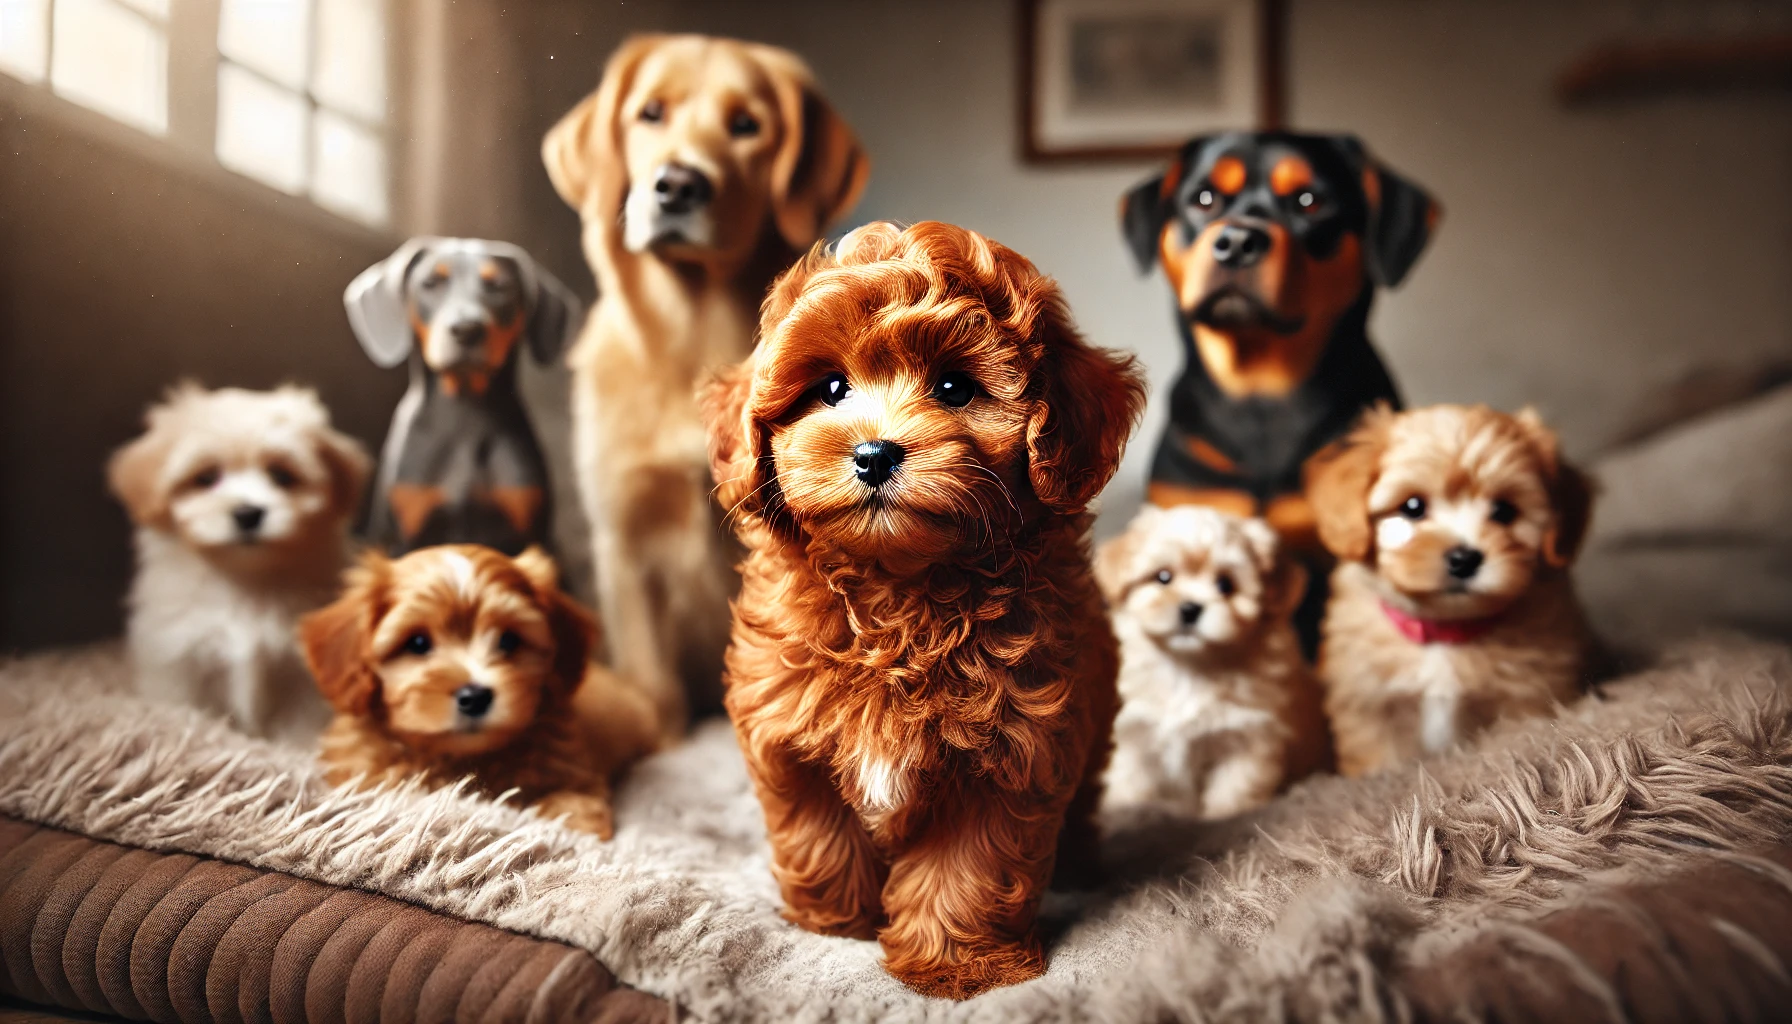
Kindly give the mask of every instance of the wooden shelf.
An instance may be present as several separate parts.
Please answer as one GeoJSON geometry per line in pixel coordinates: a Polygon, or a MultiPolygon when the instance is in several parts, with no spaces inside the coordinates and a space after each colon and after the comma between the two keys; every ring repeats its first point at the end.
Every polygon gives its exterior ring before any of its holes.
{"type": "Polygon", "coordinates": [[[1556,78],[1556,93],[1563,104],[1573,106],[1611,99],[1713,91],[1792,87],[1792,33],[1774,33],[1742,37],[1715,38],[1706,40],[1664,40],[1612,43],[1597,46],[1571,62],[1556,78]]]}

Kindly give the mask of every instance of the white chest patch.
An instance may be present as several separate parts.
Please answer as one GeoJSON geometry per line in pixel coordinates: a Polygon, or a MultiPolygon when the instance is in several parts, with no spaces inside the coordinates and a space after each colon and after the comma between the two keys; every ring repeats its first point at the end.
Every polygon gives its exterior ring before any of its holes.
{"type": "Polygon", "coordinates": [[[1423,749],[1429,753],[1443,752],[1454,746],[1457,740],[1461,685],[1448,649],[1434,644],[1424,652],[1418,667],[1420,698],[1420,736],[1423,749]]]}
{"type": "Polygon", "coordinates": [[[859,760],[856,783],[862,808],[867,813],[887,813],[900,807],[907,798],[909,781],[906,765],[900,765],[885,758],[866,756],[859,760]]]}

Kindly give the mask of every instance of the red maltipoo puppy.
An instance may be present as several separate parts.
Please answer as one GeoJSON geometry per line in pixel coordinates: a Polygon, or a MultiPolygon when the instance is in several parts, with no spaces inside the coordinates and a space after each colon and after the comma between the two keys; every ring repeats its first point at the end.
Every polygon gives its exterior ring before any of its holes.
{"type": "Polygon", "coordinates": [[[659,729],[647,697],[587,660],[598,633],[593,617],[558,589],[554,563],[535,547],[513,559],[477,544],[423,548],[396,560],[371,552],[349,576],[347,590],[336,602],[303,618],[298,629],[302,648],[319,686],[338,713],[321,740],[321,756],[330,782],[375,785],[417,776],[432,788],[470,777],[480,791],[493,796],[512,790],[547,817],[566,815],[568,826],[608,838],[612,835],[611,776],[653,747],[659,729]]]}
{"type": "Polygon", "coordinates": [[[778,281],[765,303],[755,356],[709,388],[704,399],[719,494],[748,548],[727,663],[726,700],[764,811],[788,919],[815,932],[880,939],[891,974],[923,993],[959,998],[1036,976],[1045,968],[1034,916],[1057,859],[1066,870],[1091,867],[1095,838],[1092,820],[1116,709],[1117,649],[1089,568],[1087,507],[1113,473],[1144,397],[1132,360],[1089,346],[1073,328],[1057,287],[1017,253],[963,228],[928,221],[906,228],[876,223],[849,234],[832,253],[817,247],[778,281]]]}
{"type": "Polygon", "coordinates": [[[1557,438],[1529,409],[1512,416],[1481,406],[1442,405],[1400,413],[1378,406],[1345,439],[1317,454],[1307,468],[1307,489],[1322,540],[1340,561],[1333,575],[1320,666],[1342,774],[1360,775],[1470,740],[1498,720],[1550,713],[1582,692],[1595,645],[1567,572],[1589,523],[1591,484],[1559,455],[1557,438]]]}

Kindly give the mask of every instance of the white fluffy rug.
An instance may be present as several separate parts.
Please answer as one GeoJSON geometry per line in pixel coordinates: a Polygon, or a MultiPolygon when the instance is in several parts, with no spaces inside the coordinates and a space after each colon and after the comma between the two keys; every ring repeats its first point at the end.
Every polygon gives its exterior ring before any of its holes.
{"type": "Polygon", "coordinates": [[[1251,819],[1205,828],[1163,814],[1110,823],[1111,884],[1099,894],[1052,895],[1045,909],[1051,964],[1046,977],[960,1004],[918,998],[882,973],[875,943],[811,936],[780,920],[758,813],[727,723],[709,723],[689,743],[640,767],[622,788],[617,838],[607,845],[503,806],[452,793],[332,794],[304,754],[249,740],[194,712],[145,705],[119,692],[121,665],[107,650],[31,659],[0,667],[0,812],[131,845],[201,854],[385,893],[463,917],[587,947],[628,983],[671,999],[693,1017],[718,1020],[887,1021],[1402,1019],[1409,1013],[1398,985],[1402,972],[1445,954],[1493,923],[1522,923],[1594,883],[1659,877],[1692,857],[1774,843],[1792,831],[1792,655],[1733,642],[1681,651],[1667,667],[1612,684],[1565,719],[1511,729],[1466,752],[1369,781],[1315,780],[1251,819]]]}

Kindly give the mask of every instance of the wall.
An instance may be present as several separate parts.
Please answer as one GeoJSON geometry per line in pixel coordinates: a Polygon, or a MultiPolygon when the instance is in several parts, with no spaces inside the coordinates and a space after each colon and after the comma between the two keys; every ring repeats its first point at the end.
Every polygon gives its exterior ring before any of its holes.
{"type": "MultiPolygon", "coordinates": [[[[1578,51],[1623,30],[1624,5],[1523,0],[1490,5],[1469,0],[1292,0],[1289,17],[1289,121],[1299,129],[1356,131],[1389,164],[1434,191],[1446,208],[1438,239],[1403,288],[1380,299],[1371,329],[1411,402],[1484,401],[1507,408],[1534,402],[1561,428],[1571,452],[1593,450],[1615,431],[1642,397],[1699,364],[1792,353],[1792,143],[1792,100],[1784,93],[1658,99],[1570,112],[1551,96],[1551,79],[1578,51]]],[[[881,217],[956,220],[1018,248],[1059,279],[1081,324],[1095,341],[1139,352],[1160,392],[1182,360],[1161,275],[1135,275],[1117,234],[1116,207],[1122,191],[1154,170],[1144,163],[1042,168],[1019,162],[1015,119],[1015,16],[1012,4],[927,0],[750,4],[716,0],[602,8],[561,0],[539,8],[518,41],[533,107],[526,122],[541,130],[596,83],[603,58],[627,32],[648,28],[733,34],[788,46],[805,56],[873,155],[871,185],[850,222],[881,217]]],[[[1109,494],[1099,532],[1111,533],[1136,506],[1164,408],[1157,400],[1109,494]]],[[[576,243],[576,222],[538,178],[525,233],[561,260],[576,243]]]]}

